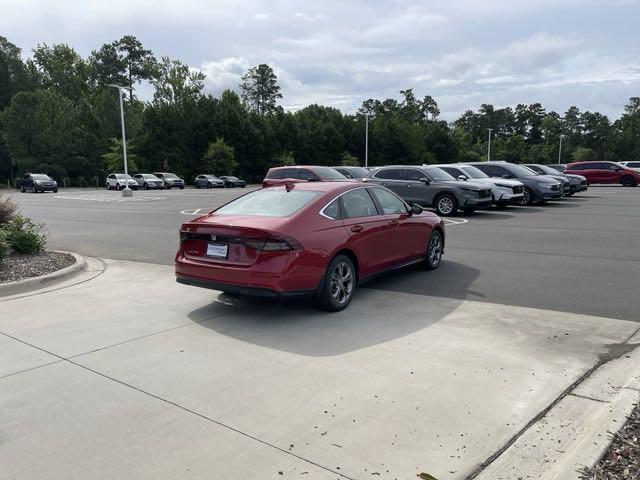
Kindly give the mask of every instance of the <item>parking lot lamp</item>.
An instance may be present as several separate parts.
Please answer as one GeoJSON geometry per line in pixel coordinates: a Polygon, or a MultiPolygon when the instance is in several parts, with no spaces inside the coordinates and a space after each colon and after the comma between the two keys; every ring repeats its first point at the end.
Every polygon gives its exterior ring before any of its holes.
{"type": "Polygon", "coordinates": [[[559,143],[558,160],[558,164],[561,164],[562,146],[563,138],[566,136],[562,134],[561,134],[559,138],[560,139],[559,143]]]}
{"type": "Polygon", "coordinates": [[[490,160],[491,152],[491,133],[493,129],[489,128],[488,131],[488,145],[487,162],[491,161],[490,160]]]}
{"type": "Polygon", "coordinates": [[[369,116],[365,114],[365,167],[368,167],[368,136],[369,120],[369,116]]]}
{"type": "Polygon", "coordinates": [[[132,197],[132,191],[129,187],[128,182],[128,169],[127,158],[126,145],[125,124],[124,120],[123,99],[122,101],[123,94],[123,90],[131,91],[130,87],[121,86],[113,84],[109,84],[106,86],[112,87],[118,89],[118,94],[120,106],[121,121],[122,137],[122,142],[124,163],[125,186],[122,192],[123,197],[132,197]]]}

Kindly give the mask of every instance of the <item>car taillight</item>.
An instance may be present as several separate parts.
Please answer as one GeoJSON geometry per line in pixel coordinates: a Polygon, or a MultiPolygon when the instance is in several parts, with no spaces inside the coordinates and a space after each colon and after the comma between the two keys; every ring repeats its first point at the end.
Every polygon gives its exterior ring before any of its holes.
{"type": "Polygon", "coordinates": [[[244,245],[261,251],[287,251],[300,249],[302,247],[293,239],[289,237],[285,238],[269,238],[265,240],[246,240],[244,245]]]}
{"type": "Polygon", "coordinates": [[[185,231],[180,231],[179,237],[180,235],[180,241],[181,243],[187,240],[188,238],[189,233],[185,231]]]}

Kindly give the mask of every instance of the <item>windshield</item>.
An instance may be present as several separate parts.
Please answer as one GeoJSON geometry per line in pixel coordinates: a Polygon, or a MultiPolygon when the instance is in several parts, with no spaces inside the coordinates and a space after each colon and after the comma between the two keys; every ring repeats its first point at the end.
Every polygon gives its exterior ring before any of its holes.
{"type": "Polygon", "coordinates": [[[292,190],[287,192],[285,188],[269,188],[258,190],[242,197],[220,208],[214,212],[217,215],[239,215],[254,216],[277,217],[289,217],[304,207],[314,199],[321,195],[321,192],[304,190],[292,190]]]}
{"type": "Polygon", "coordinates": [[[160,180],[155,175],[151,174],[144,174],[142,175],[144,179],[160,180]]]}
{"type": "Polygon", "coordinates": [[[506,164],[502,166],[509,171],[513,176],[518,177],[526,177],[533,176],[538,174],[527,168],[520,165],[510,164],[506,164]]]}
{"type": "Polygon", "coordinates": [[[485,178],[490,178],[486,174],[477,168],[473,166],[464,166],[459,168],[467,175],[472,178],[480,179],[485,178]]]}
{"type": "Polygon", "coordinates": [[[238,177],[232,176],[227,176],[226,178],[229,180],[233,181],[237,181],[239,180],[238,177]]]}
{"type": "Polygon", "coordinates": [[[329,167],[316,167],[313,171],[321,178],[324,180],[344,180],[347,178],[341,173],[329,167]]]}
{"type": "Polygon", "coordinates": [[[362,167],[351,167],[347,169],[347,171],[353,178],[362,178],[368,175],[369,171],[366,169],[362,167]]]}
{"type": "Polygon", "coordinates": [[[172,179],[176,179],[178,178],[175,174],[171,173],[165,173],[164,176],[165,178],[172,179]]]}
{"type": "Polygon", "coordinates": [[[527,166],[522,165],[524,166],[520,166],[531,173],[530,174],[536,175],[540,175],[542,174],[533,169],[527,166]]]}
{"type": "Polygon", "coordinates": [[[40,174],[33,174],[32,177],[35,180],[51,180],[51,179],[48,175],[40,174]]]}
{"type": "Polygon", "coordinates": [[[214,175],[206,175],[204,176],[208,179],[219,180],[217,179],[219,178],[214,175]]]}
{"type": "Polygon", "coordinates": [[[435,167],[428,167],[423,169],[431,179],[435,181],[446,181],[457,180],[445,171],[439,168],[435,167]]]}
{"type": "Polygon", "coordinates": [[[133,178],[129,175],[120,174],[116,174],[116,178],[119,179],[131,179],[133,178]]]}
{"type": "Polygon", "coordinates": [[[545,174],[554,175],[558,175],[559,172],[556,170],[548,166],[544,165],[535,165],[545,174]]]}

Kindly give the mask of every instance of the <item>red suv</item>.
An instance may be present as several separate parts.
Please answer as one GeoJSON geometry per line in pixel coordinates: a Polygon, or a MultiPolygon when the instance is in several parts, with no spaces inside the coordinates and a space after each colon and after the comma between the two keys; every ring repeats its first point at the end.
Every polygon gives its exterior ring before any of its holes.
{"type": "Polygon", "coordinates": [[[640,172],[636,171],[616,162],[602,161],[589,161],[585,162],[578,162],[568,164],[564,173],[567,174],[575,174],[585,176],[589,184],[621,184],[624,186],[637,186],[640,182],[640,172]]]}
{"type": "Polygon", "coordinates": [[[280,185],[287,182],[307,182],[330,181],[347,181],[346,177],[332,168],[323,166],[287,166],[285,167],[276,167],[269,169],[263,183],[263,187],[267,187],[276,185],[280,185]]]}

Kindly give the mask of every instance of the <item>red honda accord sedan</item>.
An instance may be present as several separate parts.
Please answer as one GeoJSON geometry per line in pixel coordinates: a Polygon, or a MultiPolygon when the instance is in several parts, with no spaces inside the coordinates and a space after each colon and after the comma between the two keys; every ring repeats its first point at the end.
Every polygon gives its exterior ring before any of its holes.
{"type": "Polygon", "coordinates": [[[348,182],[318,182],[313,183],[291,183],[257,190],[240,197],[205,215],[182,224],[180,235],[180,246],[175,259],[176,278],[179,283],[214,289],[230,293],[269,297],[316,296],[322,307],[330,311],[340,311],[350,303],[357,285],[381,273],[419,262],[428,270],[439,267],[444,250],[445,231],[443,219],[416,206],[410,206],[385,187],[348,182]]]}

